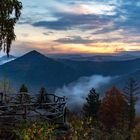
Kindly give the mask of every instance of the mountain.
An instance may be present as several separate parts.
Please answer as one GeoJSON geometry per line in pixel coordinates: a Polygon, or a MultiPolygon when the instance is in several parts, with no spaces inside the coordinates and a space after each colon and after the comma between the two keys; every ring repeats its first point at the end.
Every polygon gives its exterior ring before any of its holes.
{"type": "Polygon", "coordinates": [[[128,74],[133,72],[139,69],[140,69],[140,60],[138,57],[137,59],[124,61],[115,61],[103,62],[87,61],[77,61],[65,59],[59,59],[59,63],[60,62],[76,70],[80,73],[82,74],[80,75],[89,76],[95,74],[97,74],[107,76],[115,76],[119,75],[128,74]]]}
{"type": "Polygon", "coordinates": [[[4,64],[11,61],[16,59],[16,57],[11,55],[9,55],[9,58],[6,54],[5,56],[0,57],[0,65],[4,64]]]}
{"type": "Polygon", "coordinates": [[[120,61],[133,60],[137,58],[140,58],[140,57],[135,56],[131,55],[107,55],[109,56],[105,55],[94,55],[96,56],[84,57],[84,60],[89,61],[103,62],[116,61],[120,61]]]}
{"type": "MultiPolygon", "coordinates": [[[[10,62],[0,65],[0,77],[1,79],[6,78],[12,81],[13,85],[17,88],[18,86],[18,89],[20,85],[24,83],[32,90],[38,90],[41,86],[45,86],[46,87],[50,90],[54,90],[57,88],[72,82],[83,76],[99,75],[108,76],[116,76],[120,75],[120,77],[125,78],[125,75],[129,75],[130,73],[134,73],[135,71],[140,70],[140,59],[129,60],[125,61],[110,61],[106,62],[84,61],[79,61],[64,59],[60,59],[56,60],[56,59],[49,58],[36,51],[32,51],[10,62]]],[[[119,79],[118,79],[114,82],[119,81],[119,79]]]]}
{"type": "Polygon", "coordinates": [[[49,55],[49,57],[56,59],[65,59],[77,61],[88,61],[103,62],[116,61],[120,61],[133,60],[137,58],[140,58],[140,56],[136,56],[128,54],[126,55],[83,55],[85,54],[81,55],[83,54],[80,55],[76,54],[78,55],[71,54],[65,55],[67,54],[63,55],[65,54],[61,55],[49,55]]]}
{"type": "Polygon", "coordinates": [[[9,79],[18,87],[23,83],[27,84],[28,85],[33,89],[35,88],[36,89],[41,86],[45,86],[49,88],[49,89],[53,89],[57,87],[63,86],[63,85],[71,82],[75,80],[79,77],[79,73],[70,67],[57,61],[47,57],[43,55],[36,51],[31,51],[23,56],[16,59],[12,61],[0,66],[0,77],[5,77],[9,79]]]}

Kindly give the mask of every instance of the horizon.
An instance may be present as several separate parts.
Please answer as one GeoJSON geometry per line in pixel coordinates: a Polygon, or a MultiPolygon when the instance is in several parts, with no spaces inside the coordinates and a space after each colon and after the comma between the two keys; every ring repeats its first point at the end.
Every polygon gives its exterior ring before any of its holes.
{"type": "MultiPolygon", "coordinates": [[[[130,52],[116,53],[54,53],[56,54],[52,53],[50,53],[46,54],[48,53],[43,53],[43,52],[39,50],[36,50],[32,49],[34,50],[29,50],[23,53],[19,54],[10,53],[9,56],[13,56],[19,58],[17,57],[21,57],[29,53],[34,51],[39,53],[45,56],[50,57],[60,57],[58,56],[62,57],[60,56],[64,57],[67,56],[65,57],[73,56],[77,56],[84,57],[88,56],[86,57],[91,56],[114,56],[112,57],[119,56],[127,56],[140,57],[140,51],[134,52],[130,52]]],[[[6,52],[3,52],[0,54],[0,58],[7,56],[8,58],[7,54],[4,53],[6,52]]]]}
{"type": "MultiPolygon", "coordinates": [[[[140,45],[139,41],[140,37],[140,32],[138,28],[140,21],[139,22],[140,15],[138,14],[140,11],[140,2],[134,2],[119,0],[108,0],[100,2],[96,0],[90,0],[86,1],[80,0],[72,0],[68,1],[64,0],[59,1],[55,0],[43,1],[36,0],[33,2],[25,0],[20,0],[23,4],[23,8],[21,17],[18,23],[15,28],[15,32],[17,36],[16,40],[12,45],[11,54],[20,56],[32,50],[36,50],[44,54],[100,54],[104,55],[117,54],[136,54],[140,51],[139,47],[140,45]]],[[[3,55],[3,53],[0,54],[3,55]]]]}

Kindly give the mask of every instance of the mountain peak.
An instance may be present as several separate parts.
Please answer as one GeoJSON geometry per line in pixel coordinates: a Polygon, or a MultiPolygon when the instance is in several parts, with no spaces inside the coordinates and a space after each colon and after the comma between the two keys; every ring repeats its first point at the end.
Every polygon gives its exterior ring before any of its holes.
{"type": "Polygon", "coordinates": [[[30,55],[32,54],[33,55],[44,55],[39,52],[35,50],[33,50],[29,52],[25,55],[29,54],[27,55],[31,54],[30,55]]]}
{"type": "Polygon", "coordinates": [[[18,61],[21,60],[19,61],[24,61],[25,62],[26,61],[34,63],[36,63],[36,61],[55,61],[52,59],[47,57],[43,54],[35,50],[31,51],[25,54],[17,59],[18,61]]]}
{"type": "Polygon", "coordinates": [[[45,55],[35,50],[34,50],[32,51],[31,51],[22,56],[23,58],[25,57],[28,58],[26,57],[31,58],[47,58],[45,55]]]}

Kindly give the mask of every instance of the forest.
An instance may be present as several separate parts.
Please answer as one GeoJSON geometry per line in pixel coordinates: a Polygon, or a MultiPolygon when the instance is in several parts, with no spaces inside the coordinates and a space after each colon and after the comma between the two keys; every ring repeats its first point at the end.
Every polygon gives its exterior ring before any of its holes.
{"type": "MultiPolygon", "coordinates": [[[[17,139],[26,140],[48,140],[46,139],[55,140],[114,140],[139,140],[140,136],[140,118],[136,111],[135,107],[138,100],[138,96],[140,93],[139,85],[135,80],[131,78],[126,84],[122,92],[118,88],[114,86],[105,92],[104,96],[102,96],[93,88],[87,93],[87,97],[83,105],[82,110],[73,111],[66,107],[65,120],[63,120],[63,116],[57,119],[53,116],[58,116],[58,114],[52,115],[47,118],[43,118],[41,115],[38,117],[33,117],[35,116],[30,117],[22,114],[17,114],[20,116],[13,116],[12,109],[7,114],[8,108],[1,108],[2,106],[11,105],[11,101],[13,106],[12,98],[8,98],[12,88],[9,86],[8,82],[2,83],[0,87],[4,94],[3,95],[5,102],[1,100],[0,111],[0,118],[1,123],[0,132],[0,140],[13,140],[17,139]],[[10,115],[6,118],[6,114],[10,115]],[[6,113],[1,113],[4,111],[6,113]],[[50,120],[47,119],[50,118],[50,120]]],[[[17,113],[22,110],[24,113],[25,109],[21,107],[26,104],[32,104],[31,100],[33,100],[26,85],[23,84],[20,88],[19,91],[21,94],[14,95],[16,99],[16,105],[22,105],[18,109],[12,108],[17,113]]],[[[45,106],[43,103],[47,105],[52,102],[52,98],[49,97],[49,93],[42,87],[39,92],[40,93],[36,99],[39,104],[38,109],[42,109],[49,113],[51,109],[53,113],[56,112],[54,108],[52,110],[51,106],[45,106]]],[[[31,106],[26,106],[26,113],[32,110],[31,106]]],[[[63,107],[61,106],[57,106],[57,109],[63,107]]],[[[35,103],[34,106],[38,106],[35,103]]],[[[53,103],[52,106],[55,106],[53,103]]]]}

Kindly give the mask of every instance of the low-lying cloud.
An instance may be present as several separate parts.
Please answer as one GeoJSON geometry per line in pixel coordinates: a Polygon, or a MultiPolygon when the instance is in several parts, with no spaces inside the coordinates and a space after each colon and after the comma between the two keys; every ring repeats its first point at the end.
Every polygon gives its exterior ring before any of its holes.
{"type": "Polygon", "coordinates": [[[86,98],[88,94],[90,89],[94,88],[98,91],[102,90],[100,89],[102,88],[109,84],[109,83],[112,79],[112,77],[108,76],[104,77],[106,76],[98,75],[94,75],[90,77],[83,77],[79,79],[79,80],[61,88],[57,89],[55,92],[56,95],[66,96],[68,100],[68,104],[67,104],[70,109],[73,110],[80,109],[85,101],[85,97],[86,98]]]}

